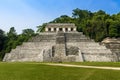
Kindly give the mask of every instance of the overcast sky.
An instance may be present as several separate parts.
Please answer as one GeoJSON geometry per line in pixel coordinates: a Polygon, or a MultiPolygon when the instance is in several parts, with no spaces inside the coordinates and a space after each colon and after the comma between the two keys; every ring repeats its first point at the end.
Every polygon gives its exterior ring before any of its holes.
{"type": "Polygon", "coordinates": [[[10,27],[15,27],[16,31],[20,34],[23,29],[30,28],[36,30],[37,28],[35,27],[44,23],[48,22],[62,15],[67,15],[71,16],[72,14],[72,10],[76,8],[85,9],[92,11],[95,11],[93,12],[100,10],[100,9],[105,11],[109,14],[112,14],[120,12],[120,0],[0,0],[0,29],[5,30],[3,31],[8,31],[10,27]]]}

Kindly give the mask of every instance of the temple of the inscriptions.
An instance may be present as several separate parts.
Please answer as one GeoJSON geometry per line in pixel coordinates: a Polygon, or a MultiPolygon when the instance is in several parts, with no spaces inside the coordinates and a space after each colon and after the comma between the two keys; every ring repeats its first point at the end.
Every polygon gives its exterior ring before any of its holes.
{"type": "Polygon", "coordinates": [[[45,32],[71,32],[75,31],[76,33],[76,26],[73,24],[64,24],[56,23],[58,24],[53,23],[55,24],[48,24],[45,28],[45,32]]]}
{"type": "Polygon", "coordinates": [[[36,36],[31,38],[28,42],[25,42],[21,45],[16,47],[16,49],[11,49],[13,50],[9,53],[6,53],[5,57],[4,57],[3,61],[11,62],[20,61],[20,62],[27,61],[45,62],[82,62],[87,61],[94,62],[92,61],[99,62],[112,62],[119,61],[120,57],[113,52],[109,49],[103,44],[100,44],[96,42],[88,37],[87,37],[81,32],[77,32],[77,30],[75,24],[71,23],[48,23],[45,28],[45,32],[40,32],[39,35],[36,36]]]}

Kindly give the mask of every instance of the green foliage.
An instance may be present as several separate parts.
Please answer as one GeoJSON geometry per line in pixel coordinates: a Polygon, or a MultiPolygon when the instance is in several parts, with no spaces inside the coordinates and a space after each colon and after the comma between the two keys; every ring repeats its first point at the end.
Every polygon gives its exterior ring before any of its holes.
{"type": "MultiPolygon", "coordinates": [[[[74,9],[72,13],[72,17],[66,16],[68,15],[63,15],[57,18],[50,22],[48,23],[74,23],[77,27],[77,31],[81,32],[82,31],[85,35],[90,37],[90,38],[95,40],[96,41],[102,41],[104,38],[109,37],[120,37],[120,13],[112,15],[107,14],[105,11],[101,10],[97,11],[98,12],[93,12],[86,10],[82,10],[78,8],[77,8],[75,9],[74,9]]],[[[41,32],[40,30],[45,31],[43,30],[45,26],[44,27],[44,23],[43,25],[38,27],[38,31],[41,32]]]]}
{"type": "Polygon", "coordinates": [[[31,37],[36,35],[34,31],[35,30],[29,29],[25,29],[22,31],[22,35],[21,33],[19,40],[18,38],[18,42],[23,41],[23,42],[27,42],[31,37]]]}
{"type": "Polygon", "coordinates": [[[17,35],[16,31],[14,27],[11,27],[8,33],[7,34],[8,38],[11,40],[16,40],[17,39],[17,35]]]}
{"type": "Polygon", "coordinates": [[[7,53],[8,53],[12,50],[10,49],[15,49],[16,47],[16,46],[20,45],[24,42],[28,41],[31,37],[36,35],[34,31],[35,30],[29,29],[24,29],[22,33],[23,34],[17,35],[16,31],[14,27],[11,27],[8,33],[7,34],[6,36],[4,33],[4,31],[0,30],[0,59],[1,61],[4,56],[6,52],[7,53]]]}
{"type": "Polygon", "coordinates": [[[3,49],[4,43],[5,38],[4,31],[0,29],[0,51],[3,49]]]}
{"type": "Polygon", "coordinates": [[[40,25],[36,27],[38,28],[37,32],[44,32],[45,31],[45,27],[47,24],[48,23],[43,23],[43,25],[40,25]]]}
{"type": "Polygon", "coordinates": [[[15,44],[17,44],[16,41],[18,37],[16,31],[14,27],[11,27],[8,33],[7,34],[7,40],[5,46],[6,44],[5,49],[6,49],[5,52],[7,52],[12,51],[10,50],[16,48],[17,45],[15,44]]]}
{"type": "Polygon", "coordinates": [[[6,42],[6,35],[5,35],[3,30],[0,29],[0,59],[1,61],[4,55],[4,45],[6,44],[5,40],[6,42]]]}
{"type": "Polygon", "coordinates": [[[24,35],[29,36],[29,37],[34,35],[34,33],[35,35],[34,30],[30,29],[24,29],[22,33],[24,35]]]}
{"type": "Polygon", "coordinates": [[[50,22],[51,23],[73,23],[73,19],[70,17],[66,15],[63,15],[59,17],[50,22]]]}

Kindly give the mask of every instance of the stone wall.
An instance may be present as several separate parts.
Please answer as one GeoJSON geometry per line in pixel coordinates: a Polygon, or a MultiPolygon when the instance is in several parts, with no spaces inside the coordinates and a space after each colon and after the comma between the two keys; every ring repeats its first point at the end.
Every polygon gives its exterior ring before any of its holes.
{"type": "Polygon", "coordinates": [[[112,53],[114,53],[117,57],[118,61],[120,61],[120,38],[107,38],[103,40],[101,44],[105,45],[106,47],[112,51],[112,53]]]}
{"type": "Polygon", "coordinates": [[[13,49],[10,53],[6,53],[5,57],[4,57],[3,61],[12,61],[10,62],[17,61],[39,61],[37,62],[49,61],[45,58],[47,57],[48,59],[48,55],[52,54],[49,52],[49,51],[54,44],[55,46],[55,43],[53,42],[49,43],[51,42],[27,42],[23,43],[20,47],[19,45],[16,49],[13,49]]]}

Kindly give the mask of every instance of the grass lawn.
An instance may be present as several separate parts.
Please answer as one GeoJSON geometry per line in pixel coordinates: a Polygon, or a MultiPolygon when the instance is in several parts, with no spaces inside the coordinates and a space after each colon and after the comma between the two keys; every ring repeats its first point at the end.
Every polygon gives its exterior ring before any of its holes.
{"type": "Polygon", "coordinates": [[[109,70],[93,69],[78,68],[68,67],[52,66],[50,66],[42,64],[37,64],[39,63],[35,64],[35,63],[33,64],[28,62],[27,64],[27,62],[21,63],[2,63],[1,61],[0,66],[0,80],[120,80],[120,71],[114,70],[109,70]]]}

